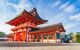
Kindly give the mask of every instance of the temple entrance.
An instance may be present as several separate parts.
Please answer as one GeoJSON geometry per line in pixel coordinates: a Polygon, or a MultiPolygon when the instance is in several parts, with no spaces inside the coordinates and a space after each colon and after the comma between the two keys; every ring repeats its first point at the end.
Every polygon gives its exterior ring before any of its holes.
{"type": "Polygon", "coordinates": [[[38,41],[39,43],[41,39],[41,35],[38,35],[37,43],[38,41]]]}
{"type": "Polygon", "coordinates": [[[34,35],[34,39],[33,42],[40,42],[41,38],[41,35],[34,35]]]}

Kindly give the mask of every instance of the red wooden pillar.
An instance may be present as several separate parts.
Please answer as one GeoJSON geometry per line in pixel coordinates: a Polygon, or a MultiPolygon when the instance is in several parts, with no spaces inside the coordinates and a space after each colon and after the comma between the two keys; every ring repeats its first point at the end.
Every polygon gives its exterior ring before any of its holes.
{"type": "Polygon", "coordinates": [[[36,43],[38,39],[38,35],[36,35],[36,43]]]}
{"type": "Polygon", "coordinates": [[[28,42],[28,28],[26,28],[26,42],[28,42]]]}
{"type": "Polygon", "coordinates": [[[30,34],[31,36],[31,38],[30,42],[32,42],[32,34],[30,34]]]}
{"type": "Polygon", "coordinates": [[[42,33],[41,35],[42,43],[44,39],[43,34],[42,33]]]}
{"type": "Polygon", "coordinates": [[[52,33],[53,36],[52,38],[55,44],[56,40],[55,42],[56,38],[56,33],[54,31],[53,34],[52,33]]]}
{"type": "Polygon", "coordinates": [[[56,31],[54,34],[55,36],[55,41],[57,39],[56,36],[56,31]]]}
{"type": "Polygon", "coordinates": [[[30,39],[29,34],[27,31],[26,40],[28,43],[29,41],[29,37],[30,39]]]}
{"type": "Polygon", "coordinates": [[[28,33],[28,42],[32,41],[31,40],[31,34],[28,33]]]}
{"type": "Polygon", "coordinates": [[[29,33],[27,33],[28,38],[27,36],[28,39],[28,43],[29,41],[29,33]]]}
{"type": "Polygon", "coordinates": [[[26,33],[26,42],[28,42],[28,33],[26,33]]]}
{"type": "Polygon", "coordinates": [[[49,42],[49,36],[48,38],[49,34],[48,32],[47,35],[47,42],[49,42]]]}
{"type": "Polygon", "coordinates": [[[33,42],[34,38],[34,34],[31,34],[31,42],[33,42]]]}
{"type": "Polygon", "coordinates": [[[55,40],[55,33],[53,33],[52,36],[53,36],[52,39],[55,40]]]}
{"type": "MultiPolygon", "coordinates": [[[[32,29],[29,27],[26,28],[26,32],[27,32],[27,39],[26,40],[28,43],[30,38],[30,34],[29,34],[30,29],[32,29]]],[[[28,23],[29,24],[29,23],[28,23]]],[[[30,25],[29,26],[30,26],[30,25]]]]}
{"type": "Polygon", "coordinates": [[[14,32],[13,40],[16,41],[16,34],[14,32]]]}

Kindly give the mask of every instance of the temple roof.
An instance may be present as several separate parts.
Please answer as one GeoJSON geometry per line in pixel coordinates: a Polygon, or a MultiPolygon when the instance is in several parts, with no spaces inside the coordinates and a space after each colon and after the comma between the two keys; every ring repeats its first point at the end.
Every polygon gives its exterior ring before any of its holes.
{"type": "MultiPolygon", "coordinates": [[[[30,11],[29,12],[32,16],[32,14],[36,15],[34,17],[38,19],[43,20],[42,17],[41,19],[37,12],[37,10],[38,9],[34,8],[30,11]]],[[[46,21],[47,21],[47,20],[46,19],[46,21]]]]}
{"type": "Polygon", "coordinates": [[[30,33],[40,33],[45,32],[43,33],[47,32],[56,31],[65,32],[65,30],[62,24],[63,23],[56,23],[58,24],[54,24],[49,26],[42,27],[37,30],[29,32],[30,33]]]}
{"type": "Polygon", "coordinates": [[[21,13],[14,18],[7,22],[5,23],[11,24],[11,22],[18,18],[25,13],[29,14],[31,17],[36,19],[39,20],[43,21],[44,23],[48,21],[47,20],[43,20],[42,17],[41,19],[37,12],[36,8],[33,8],[32,10],[28,12],[24,9],[21,13]]]}

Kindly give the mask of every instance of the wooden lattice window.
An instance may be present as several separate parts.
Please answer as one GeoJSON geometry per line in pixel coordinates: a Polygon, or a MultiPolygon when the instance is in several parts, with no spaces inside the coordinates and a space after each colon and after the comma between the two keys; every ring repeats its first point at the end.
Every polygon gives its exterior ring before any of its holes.
{"type": "Polygon", "coordinates": [[[47,36],[49,35],[45,34],[44,35],[44,39],[47,39],[47,36]]]}
{"type": "Polygon", "coordinates": [[[59,39],[60,39],[60,33],[56,33],[56,38],[59,39]]]}
{"type": "Polygon", "coordinates": [[[50,40],[51,38],[52,40],[52,34],[51,34],[48,36],[50,40]]]}

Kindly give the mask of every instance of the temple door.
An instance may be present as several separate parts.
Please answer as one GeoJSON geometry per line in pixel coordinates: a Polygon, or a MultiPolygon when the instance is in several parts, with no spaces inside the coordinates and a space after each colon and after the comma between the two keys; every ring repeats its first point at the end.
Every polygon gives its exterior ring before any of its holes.
{"type": "Polygon", "coordinates": [[[26,41],[26,32],[22,32],[21,35],[21,39],[22,41],[26,41]]]}
{"type": "Polygon", "coordinates": [[[20,33],[16,33],[16,41],[21,41],[21,38],[20,33]]]}

